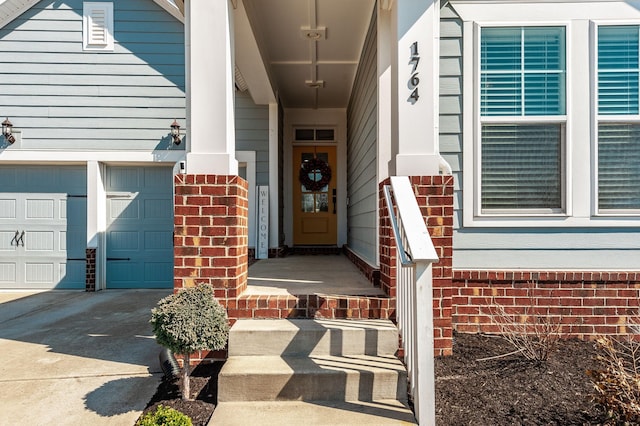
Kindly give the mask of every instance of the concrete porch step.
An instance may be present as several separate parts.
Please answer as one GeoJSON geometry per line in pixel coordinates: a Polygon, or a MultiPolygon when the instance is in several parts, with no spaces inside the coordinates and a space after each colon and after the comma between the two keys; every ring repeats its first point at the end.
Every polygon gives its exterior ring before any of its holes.
{"type": "Polygon", "coordinates": [[[356,355],[342,356],[321,355],[305,357],[251,356],[229,357],[218,377],[218,402],[241,401],[317,401],[369,401],[389,399],[407,401],[407,380],[405,368],[397,358],[389,356],[385,357],[378,356],[356,355]]]}
{"type": "Polygon", "coordinates": [[[398,348],[398,332],[394,324],[387,320],[320,320],[298,319],[286,320],[238,320],[232,328],[229,339],[229,356],[292,356],[315,355],[372,355],[393,356],[398,348]]]}
{"type": "Polygon", "coordinates": [[[285,424],[296,424],[303,423],[307,426],[364,425],[416,425],[412,410],[405,404],[395,400],[381,400],[369,402],[347,402],[325,401],[304,402],[300,401],[286,402],[225,402],[217,405],[209,425],[242,426],[249,424],[258,424],[262,426],[279,426],[285,424]]]}

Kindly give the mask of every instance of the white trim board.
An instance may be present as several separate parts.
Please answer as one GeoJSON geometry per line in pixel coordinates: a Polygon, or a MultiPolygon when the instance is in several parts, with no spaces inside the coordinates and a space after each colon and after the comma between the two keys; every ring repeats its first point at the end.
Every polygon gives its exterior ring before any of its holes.
{"type": "MultiPolygon", "coordinates": [[[[0,4],[0,29],[8,24],[37,4],[40,0],[6,0],[0,4]]],[[[184,24],[185,20],[183,15],[175,4],[169,0],[152,0],[177,20],[184,24]]]]}

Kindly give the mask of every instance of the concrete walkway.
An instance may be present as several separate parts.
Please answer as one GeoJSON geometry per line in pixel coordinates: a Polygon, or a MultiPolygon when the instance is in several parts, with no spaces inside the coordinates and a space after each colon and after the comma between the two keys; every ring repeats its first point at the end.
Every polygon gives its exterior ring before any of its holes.
{"type": "Polygon", "coordinates": [[[348,258],[343,255],[292,255],[282,258],[271,258],[258,261],[249,268],[247,291],[242,295],[276,295],[297,294],[344,295],[384,296],[384,292],[379,288],[374,287],[348,258]]]}
{"type": "Polygon", "coordinates": [[[96,293],[77,291],[49,291],[30,294],[20,293],[0,293],[0,425],[115,425],[132,426],[156,390],[162,374],[158,360],[159,346],[155,343],[149,323],[150,311],[161,298],[171,293],[171,290],[110,290],[96,293]]]}

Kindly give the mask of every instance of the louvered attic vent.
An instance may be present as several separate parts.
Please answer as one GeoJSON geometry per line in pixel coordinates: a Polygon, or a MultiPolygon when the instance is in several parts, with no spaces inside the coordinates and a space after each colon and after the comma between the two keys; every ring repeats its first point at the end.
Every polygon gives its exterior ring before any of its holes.
{"type": "Polygon", "coordinates": [[[101,2],[85,2],[83,5],[83,36],[84,50],[92,50],[113,51],[114,47],[113,36],[113,3],[101,2]]]}

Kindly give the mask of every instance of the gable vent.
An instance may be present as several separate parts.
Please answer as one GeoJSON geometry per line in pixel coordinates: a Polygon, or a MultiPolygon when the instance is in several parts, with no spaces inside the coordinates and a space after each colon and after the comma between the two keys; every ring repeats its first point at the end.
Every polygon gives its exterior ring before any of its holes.
{"type": "Polygon", "coordinates": [[[90,36],[89,44],[107,45],[106,13],[106,11],[99,9],[93,9],[89,18],[90,36]]]}
{"type": "Polygon", "coordinates": [[[98,50],[113,51],[113,3],[103,2],[84,2],[83,25],[83,30],[84,50],[98,50]]]}

